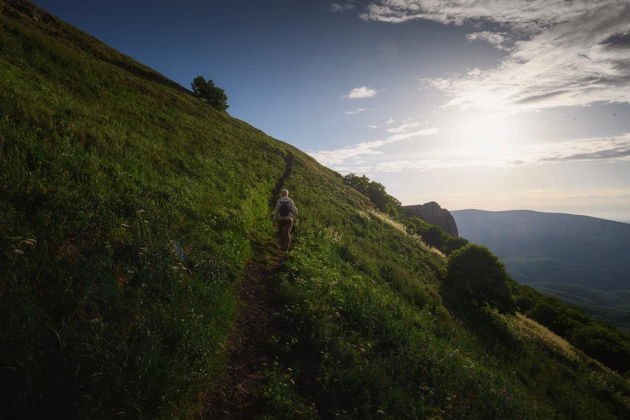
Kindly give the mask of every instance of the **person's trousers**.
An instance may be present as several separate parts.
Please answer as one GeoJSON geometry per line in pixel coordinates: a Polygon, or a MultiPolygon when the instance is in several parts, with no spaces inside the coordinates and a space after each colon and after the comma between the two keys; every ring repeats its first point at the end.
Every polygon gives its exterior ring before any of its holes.
{"type": "Polygon", "coordinates": [[[290,246],[291,240],[291,231],[293,223],[293,219],[288,219],[286,220],[278,220],[278,225],[279,231],[278,231],[280,246],[283,251],[288,251],[290,246]]]}

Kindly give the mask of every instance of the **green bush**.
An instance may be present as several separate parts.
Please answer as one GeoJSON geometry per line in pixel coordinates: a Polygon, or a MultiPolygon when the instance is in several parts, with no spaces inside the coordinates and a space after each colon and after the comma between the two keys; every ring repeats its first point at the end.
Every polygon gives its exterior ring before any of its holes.
{"type": "Polygon", "coordinates": [[[416,216],[408,216],[403,219],[402,222],[410,234],[419,235],[426,244],[438,249],[447,255],[449,255],[454,251],[464,246],[469,243],[465,238],[452,236],[439,227],[435,226],[416,216]]]}
{"type": "Polygon", "coordinates": [[[191,86],[194,94],[208,104],[221,111],[225,111],[229,107],[227,103],[227,96],[224,91],[224,90],[216,86],[212,80],[206,81],[203,76],[198,76],[193,79],[191,86]]]}
{"type": "Polygon", "coordinates": [[[474,244],[469,244],[453,253],[448,259],[447,274],[443,283],[445,295],[457,302],[466,306],[480,308],[487,305],[505,313],[514,313],[515,305],[511,292],[511,285],[512,281],[507,274],[503,265],[487,248],[474,244]]]}
{"type": "Polygon", "coordinates": [[[615,369],[621,372],[626,372],[630,367],[630,346],[621,339],[619,332],[611,328],[600,325],[583,325],[574,329],[572,333],[572,341],[576,347],[581,349],[606,365],[615,369]]]}
{"type": "Polygon", "coordinates": [[[387,193],[384,186],[378,182],[372,181],[365,175],[359,176],[353,173],[350,173],[344,177],[344,182],[363,194],[368,197],[373,204],[377,208],[382,212],[386,213],[392,216],[396,216],[400,214],[401,203],[394,197],[388,194],[387,193]]]}
{"type": "Polygon", "coordinates": [[[622,373],[627,372],[630,368],[630,337],[625,334],[589,317],[580,309],[569,305],[554,297],[544,295],[529,286],[518,285],[515,299],[519,311],[543,325],[568,341],[574,346],[609,367],[622,373]]]}

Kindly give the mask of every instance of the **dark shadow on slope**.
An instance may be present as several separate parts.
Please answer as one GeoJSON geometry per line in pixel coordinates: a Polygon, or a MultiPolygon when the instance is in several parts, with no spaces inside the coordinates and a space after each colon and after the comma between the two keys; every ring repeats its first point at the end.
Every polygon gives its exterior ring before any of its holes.
{"type": "Polygon", "coordinates": [[[271,253],[269,244],[260,244],[255,251],[256,255],[247,266],[240,292],[240,314],[236,322],[235,331],[227,344],[228,359],[227,369],[217,386],[202,399],[206,410],[200,417],[210,419],[237,418],[255,418],[262,403],[260,394],[266,382],[265,373],[274,362],[272,339],[279,335],[279,327],[274,315],[279,309],[282,303],[276,292],[275,275],[282,263],[282,255],[275,247],[271,253]]]}

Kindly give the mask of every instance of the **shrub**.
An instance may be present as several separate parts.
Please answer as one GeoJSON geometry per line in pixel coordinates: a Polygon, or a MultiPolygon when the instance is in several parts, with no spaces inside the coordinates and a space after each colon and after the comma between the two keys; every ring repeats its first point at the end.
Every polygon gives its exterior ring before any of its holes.
{"type": "Polygon", "coordinates": [[[468,244],[468,240],[462,237],[450,236],[447,240],[443,247],[442,251],[448,255],[450,255],[454,251],[463,247],[468,244]]]}
{"type": "Polygon", "coordinates": [[[199,98],[213,107],[221,111],[225,111],[228,107],[227,100],[227,96],[224,91],[224,90],[214,85],[214,81],[210,80],[206,81],[203,76],[198,76],[193,79],[191,86],[194,94],[199,98]]]}
{"type": "Polygon", "coordinates": [[[400,213],[401,203],[394,197],[388,194],[387,193],[384,186],[378,182],[372,181],[365,175],[359,176],[353,173],[344,176],[344,182],[369,198],[376,208],[377,208],[382,212],[389,214],[391,216],[396,216],[400,213]]]}
{"type": "Polygon", "coordinates": [[[572,336],[574,345],[606,365],[622,373],[626,372],[630,367],[630,347],[616,330],[600,325],[583,325],[573,330],[572,336]]]}
{"type": "Polygon", "coordinates": [[[459,303],[469,307],[480,308],[487,305],[505,313],[514,313],[515,305],[511,292],[511,285],[512,281],[507,274],[503,265],[487,248],[474,244],[469,244],[464,247],[452,253],[448,260],[447,275],[444,281],[444,291],[447,297],[459,303]]]}
{"type": "Polygon", "coordinates": [[[408,216],[402,220],[407,230],[407,232],[421,236],[422,240],[428,245],[438,249],[447,255],[449,255],[454,251],[464,246],[469,242],[465,238],[452,236],[442,229],[425,221],[417,216],[408,216]]]}

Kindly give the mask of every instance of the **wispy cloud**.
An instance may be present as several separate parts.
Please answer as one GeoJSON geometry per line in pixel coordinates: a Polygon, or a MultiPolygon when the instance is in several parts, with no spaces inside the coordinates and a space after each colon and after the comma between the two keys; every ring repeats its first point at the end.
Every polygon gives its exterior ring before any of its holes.
{"type": "Polygon", "coordinates": [[[447,24],[461,25],[468,21],[478,21],[485,20],[500,23],[508,23],[520,29],[529,31],[536,28],[570,20],[574,17],[597,7],[603,3],[608,5],[622,2],[613,0],[590,1],[586,0],[567,1],[563,0],[497,0],[487,1],[475,0],[471,1],[461,0],[377,0],[371,2],[360,16],[363,20],[372,20],[384,22],[397,23],[417,19],[425,19],[447,24]]]}
{"type": "Polygon", "coordinates": [[[377,93],[376,89],[369,88],[365,86],[361,86],[353,89],[347,94],[343,96],[350,99],[354,99],[369,98],[374,97],[377,93]]]}
{"type": "Polygon", "coordinates": [[[346,115],[351,115],[361,113],[367,111],[373,110],[373,108],[356,108],[356,109],[344,111],[346,115]]]}
{"type": "Polygon", "coordinates": [[[387,129],[388,134],[389,133],[403,133],[411,129],[415,128],[419,126],[424,123],[416,122],[406,122],[396,127],[392,127],[387,129]]]}
{"type": "Polygon", "coordinates": [[[485,22],[500,25],[507,30],[501,33],[487,32],[475,32],[467,36],[469,40],[482,39],[502,48],[509,42],[514,43],[506,57],[495,68],[485,71],[474,71],[455,77],[430,80],[430,84],[452,96],[449,104],[462,108],[525,110],[559,106],[586,105],[598,102],[630,103],[630,13],[630,2],[618,0],[574,0],[503,0],[481,1],[445,0],[380,0],[371,2],[360,16],[366,20],[396,23],[416,19],[425,19],[452,25],[475,24],[485,22]]]}
{"type": "Polygon", "coordinates": [[[459,149],[441,149],[424,152],[422,159],[382,160],[374,160],[370,163],[365,163],[360,166],[352,166],[353,162],[346,158],[336,160],[332,165],[337,169],[343,171],[372,173],[385,172],[400,172],[405,170],[422,171],[437,169],[472,167],[498,167],[503,168],[524,165],[540,165],[574,161],[606,161],[623,160],[630,161],[630,133],[616,137],[604,138],[582,139],[529,145],[500,156],[477,156],[463,152],[459,149]]]}
{"type": "Polygon", "coordinates": [[[383,153],[374,149],[403,140],[418,136],[425,136],[437,133],[440,129],[433,127],[410,132],[390,135],[386,139],[369,142],[364,142],[334,150],[329,150],[310,152],[309,154],[324,165],[331,166],[344,165],[351,159],[363,155],[379,155],[383,153]]]}
{"type": "Polygon", "coordinates": [[[507,43],[506,34],[497,32],[482,31],[480,32],[475,32],[466,34],[466,39],[472,42],[478,40],[485,41],[492,45],[496,48],[500,50],[510,50],[503,44],[507,43]]]}
{"type": "Polygon", "coordinates": [[[547,163],[571,161],[591,161],[614,160],[630,160],[630,134],[617,137],[567,141],[548,144],[536,144],[528,146],[523,149],[523,157],[525,161],[541,163],[547,163]]]}
{"type": "Polygon", "coordinates": [[[355,8],[355,5],[349,2],[347,3],[340,3],[335,2],[331,3],[330,8],[332,12],[345,12],[351,10],[355,8]]]}

